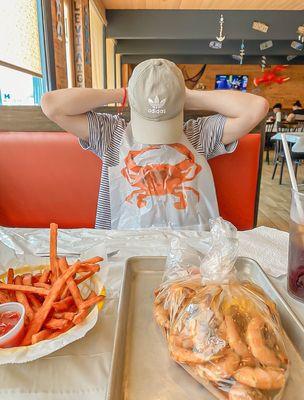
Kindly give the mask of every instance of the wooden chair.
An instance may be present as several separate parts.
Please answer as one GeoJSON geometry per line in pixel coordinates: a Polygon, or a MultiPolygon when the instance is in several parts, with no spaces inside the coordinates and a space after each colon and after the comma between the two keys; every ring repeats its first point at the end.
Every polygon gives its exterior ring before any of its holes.
{"type": "Polygon", "coordinates": [[[297,125],[296,130],[298,132],[304,132],[304,121],[297,121],[297,125]]]}
{"type": "Polygon", "coordinates": [[[277,132],[273,132],[275,121],[270,121],[272,122],[266,122],[265,127],[265,142],[264,149],[266,152],[266,156],[265,160],[268,164],[269,166],[270,162],[270,159],[269,154],[270,156],[270,151],[273,147],[273,143],[271,141],[271,137],[277,132]]]}
{"type": "MultiPolygon", "coordinates": [[[[274,169],[273,170],[272,179],[274,179],[278,165],[281,166],[280,170],[280,174],[279,183],[281,186],[282,182],[283,173],[285,162],[285,154],[283,149],[282,140],[278,139],[275,143],[274,169]]],[[[297,132],[299,128],[298,123],[286,123],[282,122],[277,124],[277,133],[297,132]]],[[[301,163],[304,158],[304,153],[298,153],[292,152],[291,148],[293,145],[293,143],[288,143],[291,153],[292,160],[294,161],[295,170],[295,174],[297,174],[298,167],[299,163],[301,163]]]]}
{"type": "Polygon", "coordinates": [[[302,114],[295,114],[295,121],[304,122],[304,115],[302,114]]]}

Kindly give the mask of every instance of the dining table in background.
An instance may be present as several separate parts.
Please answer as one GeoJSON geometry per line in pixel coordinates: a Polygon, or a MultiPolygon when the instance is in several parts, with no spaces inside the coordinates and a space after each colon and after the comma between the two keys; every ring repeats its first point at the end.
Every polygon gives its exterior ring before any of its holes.
{"type": "MultiPolygon", "coordinates": [[[[276,133],[272,133],[270,138],[270,142],[274,143],[274,155],[273,160],[274,168],[272,176],[272,179],[274,179],[278,165],[281,164],[279,183],[282,184],[283,172],[285,161],[285,155],[283,149],[282,134],[285,134],[286,140],[290,149],[292,158],[295,168],[295,173],[297,176],[298,167],[302,162],[304,158],[304,144],[303,147],[303,152],[298,150],[293,152],[293,146],[298,143],[299,139],[304,137],[304,124],[301,122],[295,123],[281,122],[277,124],[276,133]]],[[[268,164],[269,162],[269,149],[268,152],[268,164]]],[[[266,134],[270,134],[269,132],[266,134]]]]}

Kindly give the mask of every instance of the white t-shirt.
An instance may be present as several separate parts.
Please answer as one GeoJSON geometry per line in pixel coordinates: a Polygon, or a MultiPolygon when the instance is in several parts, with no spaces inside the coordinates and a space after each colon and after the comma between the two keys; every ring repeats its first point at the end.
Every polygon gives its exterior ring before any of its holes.
{"type": "Polygon", "coordinates": [[[277,132],[277,128],[278,122],[281,122],[282,118],[282,116],[281,111],[277,111],[279,112],[276,112],[275,117],[275,121],[273,129],[273,132],[277,132]]]}
{"type": "Polygon", "coordinates": [[[189,120],[184,125],[184,133],[179,143],[172,145],[143,145],[134,141],[130,125],[119,115],[105,114],[91,112],[87,113],[89,127],[89,137],[88,142],[80,138],[80,143],[83,148],[91,151],[102,159],[102,168],[95,227],[103,229],[120,229],[161,228],[170,227],[174,229],[207,229],[209,217],[218,217],[218,208],[212,173],[206,160],[219,155],[232,152],[236,147],[236,142],[225,147],[221,141],[226,118],[221,115],[217,115],[189,120]]]}

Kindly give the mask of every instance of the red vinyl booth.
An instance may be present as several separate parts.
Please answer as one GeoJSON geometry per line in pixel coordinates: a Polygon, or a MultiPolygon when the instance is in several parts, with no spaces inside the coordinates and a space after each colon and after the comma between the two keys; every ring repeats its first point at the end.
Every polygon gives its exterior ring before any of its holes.
{"type": "MultiPolygon", "coordinates": [[[[0,225],[12,227],[48,227],[50,222],[57,222],[60,228],[94,227],[97,200],[100,179],[101,161],[92,153],[81,148],[76,138],[72,134],[57,132],[5,132],[0,134],[0,225]]],[[[237,150],[232,154],[220,156],[210,160],[210,164],[214,178],[221,216],[230,221],[240,230],[250,229],[254,227],[256,215],[256,206],[258,198],[259,170],[261,134],[250,134],[240,140],[237,150]]]]}

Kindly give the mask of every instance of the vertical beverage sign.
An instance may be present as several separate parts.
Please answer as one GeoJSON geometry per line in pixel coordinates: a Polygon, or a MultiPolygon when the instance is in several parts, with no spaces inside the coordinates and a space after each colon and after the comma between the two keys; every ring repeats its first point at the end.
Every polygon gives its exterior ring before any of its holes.
{"type": "Polygon", "coordinates": [[[85,64],[84,68],[85,72],[85,86],[88,87],[92,87],[92,75],[91,56],[91,52],[90,31],[90,23],[89,4],[89,0],[83,0],[84,22],[84,54],[85,64]]]}
{"type": "Polygon", "coordinates": [[[84,35],[85,55],[85,64],[87,65],[91,65],[91,60],[90,37],[90,29],[89,12],[89,8],[87,3],[85,6],[84,4],[84,35]]]}
{"type": "Polygon", "coordinates": [[[74,47],[75,69],[75,79],[77,87],[92,87],[91,57],[90,46],[90,37],[89,14],[89,4],[88,0],[74,0],[73,5],[73,15],[74,47]]]}
{"type": "Polygon", "coordinates": [[[82,30],[82,4],[81,0],[74,0],[73,14],[74,34],[74,51],[75,63],[76,87],[84,87],[84,65],[83,61],[82,30]]]}
{"type": "Polygon", "coordinates": [[[55,0],[51,2],[52,26],[54,53],[55,70],[56,86],[57,89],[68,88],[67,73],[66,53],[65,40],[64,17],[63,10],[63,0],[55,0]]]}
{"type": "Polygon", "coordinates": [[[64,40],[63,39],[64,32],[63,25],[63,9],[61,0],[56,0],[56,25],[57,39],[60,41],[64,40]]]}

